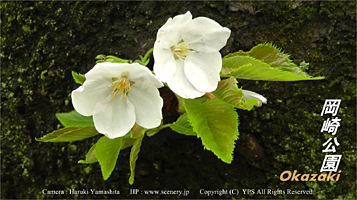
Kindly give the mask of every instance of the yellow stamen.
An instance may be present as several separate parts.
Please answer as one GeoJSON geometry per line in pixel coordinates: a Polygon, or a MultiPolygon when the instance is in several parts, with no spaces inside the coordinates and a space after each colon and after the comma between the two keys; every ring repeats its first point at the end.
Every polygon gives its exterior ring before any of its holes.
{"type": "Polygon", "coordinates": [[[113,100],[116,97],[114,96],[119,96],[119,101],[123,100],[122,99],[122,98],[126,98],[130,90],[130,86],[132,82],[130,82],[128,78],[126,76],[122,76],[117,79],[113,79],[113,82],[108,87],[109,90],[112,85],[113,88],[111,94],[113,100]]]}
{"type": "Polygon", "coordinates": [[[187,44],[182,40],[175,45],[171,47],[171,49],[174,55],[175,59],[185,60],[188,54],[190,53],[194,53],[196,52],[195,50],[191,48],[191,43],[187,44]]]}

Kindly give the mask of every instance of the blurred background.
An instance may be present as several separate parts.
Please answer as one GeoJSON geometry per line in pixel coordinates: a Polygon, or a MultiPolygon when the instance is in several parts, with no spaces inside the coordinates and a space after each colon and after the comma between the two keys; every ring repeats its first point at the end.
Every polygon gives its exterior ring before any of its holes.
{"type": "MultiPolygon", "coordinates": [[[[130,189],[189,190],[191,194],[187,198],[207,198],[199,190],[233,189],[312,190],[314,195],[245,195],[241,193],[237,196],[225,195],[212,198],[241,198],[356,199],[356,2],[294,1],[261,2],[257,1],[197,1],[193,2],[179,1],[174,2],[156,1],[139,2],[111,1],[106,2],[68,1],[1,2],[1,199],[31,198],[44,199],[101,198],[180,198],[176,195],[129,195],[130,189]],[[153,47],[157,31],[168,18],[191,11],[194,18],[200,16],[211,18],[232,31],[227,44],[221,51],[222,56],[240,50],[247,51],[259,43],[271,43],[283,49],[297,65],[303,61],[310,63],[307,73],[313,76],[325,76],[326,80],[295,82],[274,82],[239,80],[239,86],[259,93],[267,97],[269,103],[249,112],[238,110],[240,138],[237,142],[232,164],[225,164],[212,153],[204,149],[200,139],[181,135],[166,128],[154,136],[144,138],[136,169],[135,183],[131,186],[127,181],[130,175],[129,162],[130,149],[121,151],[115,170],[107,181],[103,180],[99,164],[85,165],[77,164],[100,136],[73,143],[41,143],[34,140],[61,127],[54,113],[72,111],[70,92],[80,86],[72,80],[71,71],[85,73],[95,65],[95,58],[98,54],[113,55],[126,59],[136,59],[153,47]],[[336,153],[343,156],[340,164],[341,176],[339,182],[282,182],[279,178],[282,172],[288,170],[304,174],[319,173],[324,156],[322,144],[329,138],[329,134],[320,132],[323,123],[329,116],[319,116],[326,99],[342,99],[337,117],[342,120],[336,136],[340,144],[336,153]],[[121,195],[47,195],[42,193],[43,189],[53,190],[86,189],[106,190],[111,189],[120,190],[121,195]]],[[[165,122],[173,122],[179,116],[176,111],[177,103],[172,93],[167,89],[160,89],[165,102],[163,110],[165,122]]],[[[153,57],[148,67],[152,69],[153,57]]]]}

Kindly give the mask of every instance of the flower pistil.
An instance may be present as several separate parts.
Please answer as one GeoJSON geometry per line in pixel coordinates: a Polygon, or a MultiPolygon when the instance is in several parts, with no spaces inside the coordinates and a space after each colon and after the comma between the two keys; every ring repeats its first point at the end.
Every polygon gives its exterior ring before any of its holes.
{"type": "Polygon", "coordinates": [[[185,60],[187,55],[190,53],[192,53],[197,52],[191,48],[191,43],[187,44],[182,40],[181,41],[177,43],[178,44],[172,46],[171,49],[174,54],[174,58],[176,59],[185,60]]]}

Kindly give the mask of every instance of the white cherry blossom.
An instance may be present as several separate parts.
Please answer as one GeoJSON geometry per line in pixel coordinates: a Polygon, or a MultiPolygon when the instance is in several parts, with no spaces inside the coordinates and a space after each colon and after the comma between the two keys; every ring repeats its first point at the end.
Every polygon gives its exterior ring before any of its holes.
{"type": "Polygon", "coordinates": [[[256,105],[256,107],[261,107],[263,102],[265,104],[267,103],[267,99],[263,96],[257,93],[247,90],[242,90],[244,94],[243,100],[248,100],[252,98],[254,98],[258,100],[259,101],[259,105],[256,105]]]}
{"type": "Polygon", "coordinates": [[[159,29],[154,47],[153,55],[155,60],[154,67],[154,71],[159,80],[166,82],[172,91],[184,98],[194,98],[202,96],[207,92],[211,92],[215,90],[220,80],[220,73],[222,66],[222,59],[219,50],[225,46],[231,32],[228,28],[223,27],[216,22],[206,17],[199,17],[192,19],[191,12],[185,14],[179,15],[173,18],[169,18],[165,24],[159,29]]]}
{"type": "Polygon", "coordinates": [[[149,69],[136,63],[132,64],[124,63],[115,63],[103,62],[95,65],[90,71],[85,74],[86,80],[82,86],[72,92],[72,102],[76,111],[82,115],[87,116],[93,115],[93,120],[97,131],[112,139],[123,136],[128,133],[135,123],[145,128],[154,128],[160,125],[162,117],[162,113],[163,101],[159,94],[158,88],[164,86],[151,72],[149,69]]]}

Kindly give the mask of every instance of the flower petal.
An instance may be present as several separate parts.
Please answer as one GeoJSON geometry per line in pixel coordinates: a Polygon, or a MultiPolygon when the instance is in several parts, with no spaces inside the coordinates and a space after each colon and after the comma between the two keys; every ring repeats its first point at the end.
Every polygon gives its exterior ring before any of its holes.
{"type": "Polygon", "coordinates": [[[76,89],[77,90],[72,91],[71,97],[72,99],[72,103],[76,111],[82,115],[87,116],[93,115],[93,112],[96,104],[104,99],[109,96],[112,90],[107,88],[111,83],[111,81],[106,79],[93,79],[91,80],[86,80],[83,85],[76,89]]]}
{"type": "Polygon", "coordinates": [[[169,81],[172,77],[176,70],[176,67],[174,55],[171,49],[172,46],[178,43],[182,39],[180,31],[180,28],[192,20],[192,16],[189,11],[182,15],[178,15],[173,18],[169,18],[165,24],[159,29],[157,34],[157,38],[154,44],[153,56],[155,60],[154,67],[154,71],[156,75],[161,81],[165,82],[169,81]]]}
{"type": "Polygon", "coordinates": [[[170,47],[175,44],[182,39],[181,37],[180,28],[192,20],[192,16],[190,12],[189,11],[184,14],[175,16],[173,19],[169,18],[165,24],[158,30],[156,43],[161,42],[167,45],[170,47]]]}
{"type": "Polygon", "coordinates": [[[152,74],[152,73],[148,68],[137,63],[132,63],[134,64],[130,64],[127,69],[128,75],[129,80],[136,82],[143,81],[148,81],[148,83],[152,84],[157,88],[163,87],[163,86],[162,82],[158,80],[156,76],[152,74]]]}
{"type": "Polygon", "coordinates": [[[117,99],[112,99],[109,97],[97,103],[94,110],[93,119],[97,131],[105,135],[109,138],[112,139],[123,136],[128,133],[135,123],[135,114],[134,107],[128,98],[124,98],[120,101],[117,99]]]}
{"type": "Polygon", "coordinates": [[[133,64],[125,63],[115,63],[105,62],[103,63],[99,63],[91,70],[89,72],[85,74],[87,80],[96,79],[105,79],[112,80],[112,78],[117,78],[121,76],[127,76],[130,80],[135,81],[146,80],[153,84],[158,88],[162,87],[163,85],[152,73],[148,68],[137,63],[131,63],[133,64]]]}
{"type": "Polygon", "coordinates": [[[218,83],[220,80],[220,75],[219,73],[221,69],[222,65],[222,61],[221,56],[219,52],[211,53],[201,53],[198,52],[187,55],[185,62],[184,71],[187,78],[193,86],[197,89],[202,92],[210,92],[214,91],[217,87],[218,83]]]}
{"type": "Polygon", "coordinates": [[[247,100],[253,98],[257,99],[259,101],[259,105],[257,105],[257,107],[261,107],[263,102],[265,104],[267,103],[267,99],[263,96],[257,93],[247,90],[242,90],[244,94],[243,100],[247,100]]]}
{"type": "Polygon", "coordinates": [[[174,55],[171,49],[164,49],[156,46],[158,46],[159,45],[155,45],[153,55],[155,60],[153,69],[154,69],[155,74],[160,81],[166,82],[170,80],[173,76],[176,71],[176,64],[175,60],[174,55]]]}
{"type": "Polygon", "coordinates": [[[94,66],[90,71],[85,74],[86,80],[95,79],[110,79],[111,81],[111,78],[116,77],[122,76],[123,74],[127,73],[129,68],[130,68],[130,64],[126,63],[120,63],[102,62],[104,63],[99,63],[94,66]]]}
{"type": "Polygon", "coordinates": [[[134,105],[135,112],[136,118],[136,123],[141,126],[145,128],[155,128],[161,124],[162,116],[163,99],[161,98],[158,90],[155,86],[151,84],[146,81],[137,82],[131,86],[130,92],[128,94],[129,101],[134,105]]]}
{"type": "Polygon", "coordinates": [[[205,17],[198,17],[187,23],[185,27],[182,27],[181,31],[182,33],[182,37],[185,43],[190,43],[193,49],[197,51],[207,53],[216,52],[225,46],[229,37],[231,32],[229,28],[223,27],[213,20],[205,17]]]}
{"type": "Polygon", "coordinates": [[[192,99],[194,98],[203,96],[205,93],[198,90],[194,87],[186,77],[184,70],[184,61],[178,60],[176,60],[177,65],[177,69],[172,79],[169,81],[167,83],[171,90],[177,94],[178,95],[184,98],[188,98],[192,99]]]}

